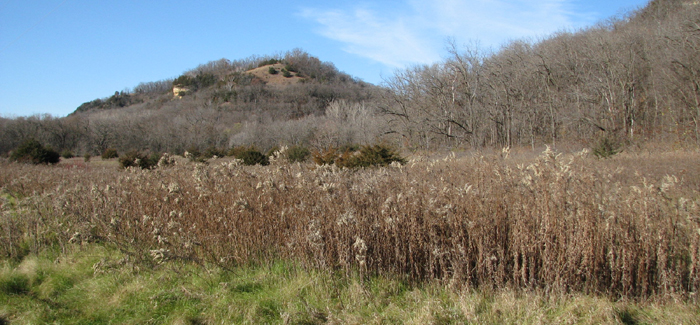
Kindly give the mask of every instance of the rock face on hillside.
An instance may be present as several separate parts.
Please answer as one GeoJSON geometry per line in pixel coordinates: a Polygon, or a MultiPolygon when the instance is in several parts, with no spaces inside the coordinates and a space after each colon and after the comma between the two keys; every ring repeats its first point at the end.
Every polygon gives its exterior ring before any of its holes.
{"type": "Polygon", "coordinates": [[[173,93],[174,97],[181,98],[187,93],[191,91],[191,89],[187,87],[175,86],[173,86],[173,93]]]}

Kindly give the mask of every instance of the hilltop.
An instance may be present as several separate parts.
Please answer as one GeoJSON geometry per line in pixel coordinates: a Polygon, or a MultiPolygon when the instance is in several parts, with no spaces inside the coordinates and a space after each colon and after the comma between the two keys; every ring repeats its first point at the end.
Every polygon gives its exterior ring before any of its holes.
{"type": "Polygon", "coordinates": [[[297,72],[287,70],[287,65],[280,63],[264,65],[263,66],[246,71],[246,73],[253,75],[257,79],[267,85],[288,86],[309,80],[297,72]],[[286,72],[289,75],[285,75],[286,72]]]}
{"type": "MultiPolygon", "coordinates": [[[[157,109],[172,106],[173,102],[163,96],[169,93],[180,99],[189,95],[196,95],[196,102],[203,105],[225,107],[241,110],[250,101],[261,101],[276,103],[285,100],[276,94],[290,86],[299,86],[295,91],[307,92],[309,96],[304,102],[314,102],[316,98],[321,100],[321,105],[306,109],[302,115],[320,111],[329,103],[329,98],[336,99],[354,100],[357,98],[347,98],[346,92],[340,89],[358,87],[369,90],[372,86],[338,70],[332,63],[324,62],[298,49],[287,53],[282,57],[254,57],[233,61],[223,59],[206,63],[184,73],[177,78],[143,83],[128,91],[117,92],[112,96],[87,102],[78,107],[71,115],[82,113],[89,113],[104,110],[140,106],[157,109]],[[319,88],[325,89],[319,92],[319,88]]],[[[359,94],[365,100],[368,94],[359,94]]]]}

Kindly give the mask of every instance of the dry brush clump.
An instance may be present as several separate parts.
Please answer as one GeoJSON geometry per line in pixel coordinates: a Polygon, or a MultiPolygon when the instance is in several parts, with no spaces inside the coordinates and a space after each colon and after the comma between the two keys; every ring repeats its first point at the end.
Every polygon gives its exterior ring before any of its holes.
{"type": "Polygon", "coordinates": [[[236,265],[262,264],[279,259],[291,259],[308,266],[372,274],[399,274],[413,281],[436,279],[457,287],[527,288],[552,292],[581,292],[623,297],[645,297],[661,295],[694,298],[700,284],[700,197],[694,183],[689,186],[683,176],[640,174],[614,163],[615,159],[602,161],[582,154],[563,155],[547,150],[534,160],[501,156],[411,160],[405,165],[359,170],[276,161],[269,166],[244,166],[238,161],[215,160],[207,164],[183,163],[146,170],[132,168],[77,170],[2,163],[2,254],[13,255],[19,233],[37,239],[35,244],[92,241],[107,241],[144,262],[161,263],[174,258],[231,267],[236,265]],[[23,212],[24,218],[11,217],[23,212]]]}

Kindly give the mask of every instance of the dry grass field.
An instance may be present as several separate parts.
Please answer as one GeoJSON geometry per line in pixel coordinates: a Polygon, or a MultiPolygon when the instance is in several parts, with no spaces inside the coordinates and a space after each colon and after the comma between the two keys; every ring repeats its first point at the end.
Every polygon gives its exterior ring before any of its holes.
{"type": "Polygon", "coordinates": [[[690,151],[618,156],[601,161],[584,153],[562,155],[547,149],[534,159],[512,157],[507,153],[489,156],[471,155],[428,160],[415,157],[408,164],[384,168],[353,170],[278,161],[269,166],[242,166],[233,161],[204,164],[184,163],[152,170],[104,168],[77,165],[68,168],[22,165],[3,162],[0,183],[3,192],[2,255],[13,256],[35,252],[45,245],[97,241],[111,242],[136,258],[163,262],[173,258],[231,266],[287,258],[315,267],[348,270],[357,269],[366,274],[399,274],[411,280],[437,279],[458,287],[502,287],[543,289],[547,291],[597,293],[621,297],[644,297],[654,295],[688,296],[696,292],[700,283],[698,190],[700,186],[699,153],[690,151]]]}
{"type": "Polygon", "coordinates": [[[282,260],[307,269],[359,275],[360,279],[391,277],[409,284],[433,283],[458,292],[476,290],[542,293],[543,297],[577,294],[636,301],[673,301],[696,304],[700,278],[700,152],[687,150],[652,153],[623,153],[604,161],[584,152],[561,154],[548,149],[538,154],[504,152],[489,154],[472,153],[435,158],[411,157],[406,165],[395,164],[388,168],[351,169],[274,161],[268,166],[243,166],[232,160],[212,160],[207,164],[179,161],[174,165],[145,170],[93,166],[98,160],[82,165],[37,166],[0,162],[1,217],[0,222],[0,256],[16,261],[52,246],[68,252],[71,246],[105,242],[139,265],[152,266],[183,262],[198,265],[212,265],[227,271],[243,266],[263,266],[282,260]]]}

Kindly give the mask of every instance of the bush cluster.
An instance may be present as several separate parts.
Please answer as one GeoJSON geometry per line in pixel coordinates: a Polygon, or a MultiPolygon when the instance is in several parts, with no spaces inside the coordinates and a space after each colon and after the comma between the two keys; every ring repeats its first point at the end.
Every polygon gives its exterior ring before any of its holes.
{"type": "Polygon", "coordinates": [[[330,147],[323,150],[315,150],[312,154],[312,158],[314,162],[318,165],[330,165],[335,163],[336,159],[338,159],[338,150],[334,147],[330,147]]]}
{"type": "Polygon", "coordinates": [[[187,150],[184,156],[195,162],[204,162],[214,157],[225,157],[227,156],[242,160],[243,165],[254,165],[258,164],[265,165],[269,165],[269,157],[275,150],[275,148],[271,149],[267,154],[263,153],[254,147],[250,146],[235,146],[227,150],[222,148],[212,146],[202,151],[195,147],[192,147],[187,150]]]}
{"type": "Polygon", "coordinates": [[[117,150],[113,148],[108,148],[102,153],[101,157],[103,160],[115,158],[119,158],[119,155],[117,150]]]}
{"type": "Polygon", "coordinates": [[[282,62],[281,60],[277,59],[268,59],[263,61],[258,64],[258,67],[262,67],[268,65],[276,64],[282,62]]]}
{"type": "Polygon", "coordinates": [[[201,151],[195,146],[189,148],[186,152],[185,157],[190,159],[191,161],[198,162],[207,162],[205,161],[214,157],[224,157],[229,155],[225,149],[214,147],[216,146],[211,146],[204,150],[205,151],[201,151]]]}
{"type": "Polygon", "coordinates": [[[298,69],[292,65],[290,64],[286,64],[284,68],[284,70],[291,72],[298,72],[298,69]]]}
{"type": "Polygon", "coordinates": [[[66,158],[64,159],[69,159],[75,157],[75,156],[72,151],[67,150],[65,150],[61,152],[61,157],[66,158]]]}
{"type": "Polygon", "coordinates": [[[395,162],[402,164],[406,164],[406,159],[400,156],[396,149],[384,144],[376,144],[374,145],[367,145],[359,147],[355,145],[346,146],[338,149],[332,147],[321,151],[315,151],[313,154],[313,159],[316,164],[323,165],[334,164],[339,167],[353,168],[370,167],[387,166],[395,162]]]}
{"type": "Polygon", "coordinates": [[[235,147],[231,147],[227,152],[227,156],[234,157],[236,157],[241,153],[251,147],[241,146],[233,146],[235,147]]]}
{"type": "Polygon", "coordinates": [[[227,155],[227,151],[225,149],[219,148],[212,146],[210,146],[204,151],[202,155],[208,159],[215,157],[224,157],[227,155]]]}
{"type": "Polygon", "coordinates": [[[44,147],[38,140],[32,138],[25,141],[14,150],[10,156],[10,160],[20,162],[39,164],[57,164],[60,160],[60,156],[58,152],[48,147],[44,147]]]}
{"type": "Polygon", "coordinates": [[[249,148],[241,152],[236,155],[236,158],[242,160],[244,165],[255,165],[259,164],[264,166],[269,165],[269,158],[268,156],[253,148],[249,148]]]}
{"type": "Polygon", "coordinates": [[[402,164],[402,165],[406,163],[406,159],[400,156],[398,152],[393,148],[386,145],[378,144],[369,146],[371,145],[362,146],[359,151],[337,162],[341,168],[342,167],[355,168],[360,167],[387,166],[395,162],[402,164]]]}
{"type": "Polygon", "coordinates": [[[133,150],[126,153],[119,158],[119,163],[122,168],[135,167],[139,167],[143,169],[150,169],[158,165],[158,163],[161,157],[161,154],[155,153],[148,154],[144,153],[134,150],[133,150]]]}
{"type": "MultiPolygon", "coordinates": [[[[284,150],[281,156],[291,163],[307,161],[311,157],[317,165],[327,165],[334,164],[339,167],[352,168],[387,166],[394,162],[405,164],[406,160],[392,147],[382,144],[364,146],[354,145],[346,145],[339,148],[331,147],[324,150],[311,152],[307,147],[297,145],[284,150]]],[[[206,163],[210,158],[230,156],[240,160],[243,165],[261,165],[266,166],[270,164],[270,159],[280,148],[274,147],[265,152],[261,151],[253,146],[235,146],[227,150],[212,146],[202,151],[195,147],[188,148],[184,156],[192,161],[206,163]]],[[[136,151],[130,151],[120,157],[119,161],[122,168],[137,166],[144,168],[151,168],[157,164],[160,155],[155,154],[150,156],[136,151]]]]}
{"type": "Polygon", "coordinates": [[[311,154],[311,151],[307,148],[302,146],[293,146],[288,149],[286,153],[288,161],[293,163],[296,162],[306,162],[311,154]]]}
{"type": "Polygon", "coordinates": [[[187,87],[192,89],[192,91],[196,91],[213,85],[217,82],[218,78],[214,74],[210,73],[199,73],[193,77],[186,75],[182,75],[177,78],[173,81],[173,85],[181,87],[187,87]]]}
{"type": "Polygon", "coordinates": [[[601,138],[593,149],[593,153],[596,157],[601,158],[609,158],[617,154],[621,151],[619,143],[610,137],[606,136],[601,138]]]}

